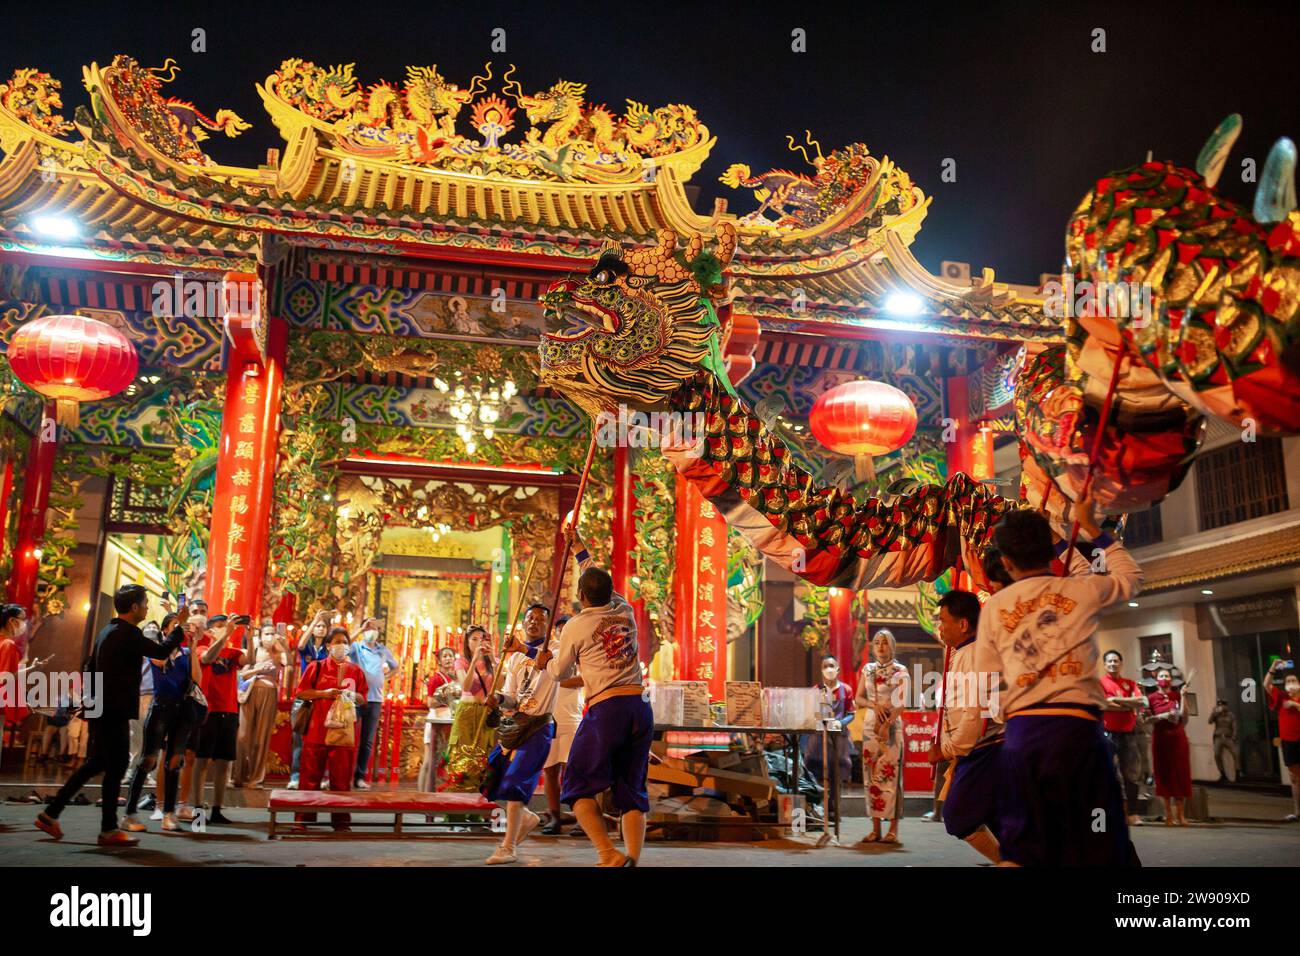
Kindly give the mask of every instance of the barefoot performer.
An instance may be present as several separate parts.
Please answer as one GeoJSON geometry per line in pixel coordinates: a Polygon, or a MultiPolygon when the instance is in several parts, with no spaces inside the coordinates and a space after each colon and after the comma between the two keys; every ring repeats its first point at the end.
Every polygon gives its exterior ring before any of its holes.
{"type": "Polygon", "coordinates": [[[939,638],[951,652],[951,662],[943,683],[944,705],[938,747],[931,747],[930,762],[951,761],[941,798],[944,802],[943,821],[947,833],[963,840],[995,864],[1002,862],[996,837],[998,796],[1001,780],[998,764],[1003,737],[1003,725],[992,718],[988,707],[991,688],[982,685],[981,676],[975,667],[975,645],[981,610],[976,594],[961,589],[947,592],[939,601],[939,638]]]}
{"type": "Polygon", "coordinates": [[[570,541],[575,543],[581,575],[578,582],[580,610],[564,627],[554,659],[549,649],[539,651],[533,666],[544,667],[556,681],[571,673],[575,663],[583,681],[587,710],[575,734],[563,780],[561,800],[571,807],[599,854],[599,866],[636,866],[642,850],[649,802],[646,781],[654,724],[652,708],[643,694],[635,615],[626,598],[614,592],[609,572],[595,566],[571,523],[565,527],[570,541]],[[619,852],[609,839],[595,796],[610,789],[614,806],[622,813],[622,830],[626,853],[619,852]]]}
{"type": "MultiPolygon", "coordinates": [[[[1096,637],[1098,619],[1106,609],[1135,595],[1141,587],[1142,572],[1120,542],[1111,543],[1103,550],[1108,574],[1053,575],[1054,540],[1049,522],[1035,511],[1019,510],[1003,516],[994,529],[994,539],[1013,584],[999,591],[983,607],[977,632],[975,670],[984,674],[1000,673],[999,706],[1006,726],[1001,758],[1002,789],[999,795],[998,837],[1004,862],[1014,865],[1126,865],[1137,861],[1128,834],[1123,796],[1099,718],[1106,699],[1098,677],[1099,652],[1096,637]]],[[[1080,528],[1099,546],[1104,541],[1090,498],[1079,502],[1080,528]]]]}

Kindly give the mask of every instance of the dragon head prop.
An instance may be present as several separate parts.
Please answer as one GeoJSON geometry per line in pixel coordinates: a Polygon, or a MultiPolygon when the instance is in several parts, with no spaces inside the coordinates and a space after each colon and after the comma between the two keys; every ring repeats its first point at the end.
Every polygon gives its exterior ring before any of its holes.
{"type": "Polygon", "coordinates": [[[1144,508],[1162,499],[1180,483],[1201,443],[1206,415],[1256,432],[1290,434],[1300,433],[1300,213],[1295,212],[1295,145],[1280,139],[1265,162],[1252,210],[1232,202],[1215,188],[1242,121],[1234,114],[1216,129],[1192,169],[1169,161],[1148,161],[1104,175],[1085,196],[1067,225],[1065,294],[1055,314],[1064,320],[1065,341],[1024,364],[1018,384],[1017,421],[1026,456],[1024,492],[1030,503],[1058,513],[1077,499],[1087,479],[1093,447],[1098,453],[1092,496],[1111,515],[1144,508]],[[1115,395],[1099,445],[1097,432],[1111,391],[1115,395]]]}
{"type": "Polygon", "coordinates": [[[731,388],[721,364],[721,329],[714,303],[723,293],[722,271],[734,255],[737,239],[733,226],[720,224],[713,249],[706,249],[704,236],[692,237],[682,252],[677,252],[677,235],[671,230],[661,230],[654,247],[626,249],[611,245],[604,250],[593,268],[583,277],[570,277],[554,283],[542,298],[545,315],[560,328],[544,335],[540,345],[541,384],[551,386],[594,417],[603,411],[615,412],[620,405],[645,410],[664,405],[671,394],[703,368],[712,372],[724,388],[731,388]]]}
{"type": "MultiPolygon", "coordinates": [[[[1130,353],[1163,387],[1196,410],[1240,425],[1250,418],[1264,432],[1293,433],[1300,429],[1300,220],[1295,197],[1296,146],[1286,138],[1277,141],[1263,167],[1252,210],[1236,204],[1218,192],[1216,185],[1242,120],[1234,114],[1222,123],[1201,152],[1195,170],[1166,161],[1150,161],[1104,176],[1085,197],[1069,223],[1066,253],[1077,283],[1088,282],[1098,302],[1077,317],[1083,335],[1067,336],[1082,344],[1084,334],[1096,337],[1107,345],[1124,339],[1130,353]],[[1113,305],[1116,286],[1131,299],[1129,309],[1101,308],[1101,298],[1113,305]],[[1133,308],[1135,294],[1144,307],[1133,308]]],[[[1082,349],[1074,347],[1070,358],[1077,360],[1082,349]]]]}

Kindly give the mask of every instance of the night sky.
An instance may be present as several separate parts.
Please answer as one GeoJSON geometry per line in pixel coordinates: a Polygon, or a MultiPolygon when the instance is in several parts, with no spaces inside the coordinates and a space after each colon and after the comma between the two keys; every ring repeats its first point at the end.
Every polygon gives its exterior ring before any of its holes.
{"type": "Polygon", "coordinates": [[[406,8],[356,1],[347,4],[319,3],[178,5],[170,4],[27,4],[0,14],[0,74],[33,65],[63,80],[66,116],[85,99],[81,66],[126,52],[152,67],[174,56],[183,70],[165,93],[194,101],[207,114],[231,107],[254,126],[234,141],[218,135],[205,146],[219,162],[256,166],[280,141],[253,88],[290,55],[324,64],[355,62],[361,82],[403,81],[406,66],[436,63],[445,77],[464,86],[487,60],[518,65],[516,76],[530,93],[562,78],[588,82],[588,99],[620,109],[628,96],[656,107],[670,101],[692,104],[719,142],[694,182],[703,188],[702,209],[718,194],[742,214],[754,207],[748,194],[724,188],[716,178],[732,162],[746,162],[756,172],[775,166],[803,170],[803,158],[786,150],[785,135],[809,128],[825,150],[857,140],[900,164],[934,201],[913,251],[933,271],[947,258],[995,268],[1000,279],[1030,283],[1061,265],[1063,224],[1093,179],[1153,154],[1191,165],[1206,136],[1226,113],[1240,111],[1246,122],[1220,187],[1247,203],[1255,188],[1240,182],[1241,158],[1254,157],[1259,167],[1276,137],[1300,135],[1296,72],[1300,49],[1300,5],[1254,6],[1225,3],[1064,4],[940,6],[923,2],[884,5],[672,3],[544,4],[428,3],[406,8]],[[190,52],[192,28],[207,30],[207,53],[190,52]],[[507,53],[490,52],[490,31],[507,30],[507,53]],[[807,53],[791,53],[791,30],[807,30],[807,53]],[[1091,52],[1092,30],[1105,28],[1107,53],[1091,52]],[[939,180],[944,158],[956,160],[957,182],[939,180]]]}

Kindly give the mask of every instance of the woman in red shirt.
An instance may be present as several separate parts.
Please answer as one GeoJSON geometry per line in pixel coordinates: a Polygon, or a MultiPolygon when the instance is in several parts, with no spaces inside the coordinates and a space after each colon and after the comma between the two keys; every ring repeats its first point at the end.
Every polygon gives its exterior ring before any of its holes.
{"type": "Polygon", "coordinates": [[[1283,761],[1289,772],[1293,798],[1293,812],[1284,818],[1286,822],[1297,822],[1300,818],[1300,676],[1293,672],[1286,675],[1283,682],[1283,691],[1279,691],[1273,679],[1284,662],[1280,659],[1274,662],[1264,680],[1269,707],[1277,712],[1283,761]]]}
{"type": "Polygon", "coordinates": [[[1172,687],[1172,672],[1163,668],[1157,672],[1157,689],[1148,696],[1153,722],[1152,749],[1153,776],[1156,784],[1156,794],[1165,801],[1165,825],[1186,826],[1185,801],[1191,794],[1190,753],[1184,726],[1187,718],[1182,704],[1181,694],[1172,687]]]}
{"type": "MultiPolygon", "coordinates": [[[[303,791],[320,790],[324,775],[328,771],[331,791],[345,791],[350,789],[356,762],[359,737],[359,723],[354,723],[350,745],[327,744],[326,720],[335,700],[343,696],[354,704],[367,698],[367,686],[364,674],[360,667],[347,659],[349,640],[347,630],[336,626],[326,639],[329,653],[325,659],[311,662],[298,685],[297,697],[313,703],[309,729],[304,737],[300,765],[299,789],[303,791]]],[[[350,813],[333,813],[331,819],[335,830],[349,830],[350,813]]],[[[316,813],[300,813],[295,816],[296,821],[303,823],[315,822],[316,813]]]]}

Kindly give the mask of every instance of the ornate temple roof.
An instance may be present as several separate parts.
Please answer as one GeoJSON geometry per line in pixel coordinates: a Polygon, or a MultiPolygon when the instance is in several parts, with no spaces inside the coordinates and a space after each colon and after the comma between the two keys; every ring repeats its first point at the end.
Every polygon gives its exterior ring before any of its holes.
{"type": "Polygon", "coordinates": [[[496,75],[491,63],[464,85],[447,80],[435,66],[407,67],[405,80],[361,86],[350,65],[326,68],[289,58],[256,89],[285,143],[258,168],[222,166],[207,151],[212,135],[238,136],[249,124],[227,109],[211,115],[162,91],[175,75],[173,64],[149,70],[125,55],[104,66],[90,64],[83,77],[91,104],[65,120],[59,81],[33,69],[18,70],[0,92],[0,251],[103,259],[143,268],[249,269],[262,233],[292,236],[298,245],[409,258],[461,258],[488,253],[499,263],[563,271],[592,259],[605,241],[648,242],[657,229],[710,233],[723,218],[735,222],[742,240],[731,270],[735,308],[779,329],[811,333],[907,329],[883,307],[892,292],[919,295],[928,334],[1014,341],[1056,339],[1059,327],[1043,315],[1041,298],[994,281],[990,270],[971,286],[955,285],[930,274],[909,251],[930,203],[902,169],[858,143],[825,154],[809,134],[789,146],[805,156],[810,172],[772,170],[754,175],[743,163],[730,166],[721,180],[733,188],[752,191],[758,208],[737,217],[721,199],[708,216],[693,210],[685,187],[717,142],[692,108],[678,103],[654,107],[629,99],[620,110],[588,103],[584,84],[563,80],[531,94],[515,79],[513,65],[496,75]],[[32,225],[39,216],[64,216],[80,225],[80,234],[55,244],[37,234],[32,225]]]}

